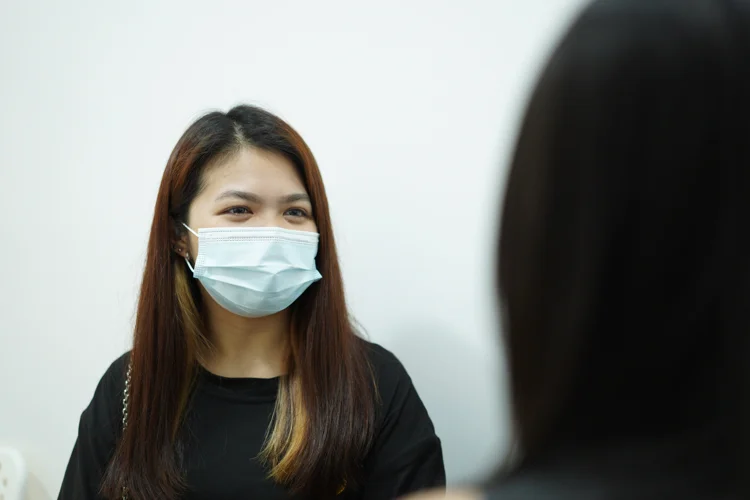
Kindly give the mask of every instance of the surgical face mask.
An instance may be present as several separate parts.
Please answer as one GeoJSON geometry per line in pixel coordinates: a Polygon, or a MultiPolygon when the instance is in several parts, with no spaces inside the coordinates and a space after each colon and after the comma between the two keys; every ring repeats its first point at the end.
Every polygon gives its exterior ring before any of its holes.
{"type": "Polygon", "coordinates": [[[185,259],[195,278],[199,280],[214,300],[225,309],[240,316],[251,317],[261,317],[277,313],[287,308],[313,283],[321,279],[321,274],[317,271],[315,260],[318,248],[319,237],[317,233],[270,227],[242,227],[202,228],[197,232],[183,224],[192,233],[199,238],[199,251],[194,267],[185,259]]]}

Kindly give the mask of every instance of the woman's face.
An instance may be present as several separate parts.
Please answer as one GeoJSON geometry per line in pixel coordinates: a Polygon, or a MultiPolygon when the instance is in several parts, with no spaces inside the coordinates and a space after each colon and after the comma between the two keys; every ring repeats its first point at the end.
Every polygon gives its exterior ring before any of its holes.
{"type": "MultiPolygon", "coordinates": [[[[293,164],[282,155],[250,147],[244,147],[237,153],[207,168],[203,175],[202,189],[190,205],[186,223],[196,232],[202,228],[227,227],[278,227],[304,231],[317,232],[317,227],[313,218],[312,207],[307,191],[293,164]]],[[[198,238],[188,232],[187,250],[193,260],[198,254],[198,238]]]]}

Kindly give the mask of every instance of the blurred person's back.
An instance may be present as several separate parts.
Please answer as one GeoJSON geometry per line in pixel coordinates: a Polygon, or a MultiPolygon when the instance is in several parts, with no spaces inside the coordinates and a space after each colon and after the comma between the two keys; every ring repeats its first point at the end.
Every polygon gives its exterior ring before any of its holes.
{"type": "Polygon", "coordinates": [[[747,0],[601,0],[586,8],[553,54],[533,94],[520,133],[508,184],[502,223],[499,274],[516,441],[510,463],[493,480],[488,499],[635,499],[748,498],[750,428],[750,147],[750,7],[747,0]]]}

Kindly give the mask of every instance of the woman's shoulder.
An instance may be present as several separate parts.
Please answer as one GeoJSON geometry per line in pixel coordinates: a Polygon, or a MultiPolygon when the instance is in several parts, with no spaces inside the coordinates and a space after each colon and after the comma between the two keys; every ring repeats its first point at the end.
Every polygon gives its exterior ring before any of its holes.
{"type": "Polygon", "coordinates": [[[412,380],[404,365],[394,353],[378,344],[363,340],[373,374],[379,401],[386,408],[390,411],[405,407],[418,406],[422,404],[412,380]]]}
{"type": "Polygon", "coordinates": [[[393,352],[376,343],[361,339],[368,357],[371,366],[378,381],[386,380],[399,381],[410,381],[409,375],[401,362],[393,352]]]}
{"type": "Polygon", "coordinates": [[[378,344],[367,342],[366,346],[375,383],[377,416],[375,440],[366,463],[368,474],[368,488],[372,488],[372,498],[394,498],[404,493],[431,487],[439,488],[445,486],[445,473],[441,444],[429,415],[407,371],[396,355],[378,344]]]}
{"type": "Polygon", "coordinates": [[[131,352],[126,352],[111,363],[100,379],[89,404],[82,414],[80,425],[85,428],[110,432],[115,431],[121,423],[122,402],[124,394],[126,376],[131,352]]]}
{"type": "Polygon", "coordinates": [[[102,389],[106,394],[101,395],[114,396],[120,397],[124,391],[128,367],[130,360],[130,351],[127,351],[112,362],[101,378],[98,389],[102,389]]]}
{"type": "Polygon", "coordinates": [[[131,351],[127,351],[113,361],[105,372],[104,377],[108,377],[115,382],[124,382],[130,359],[131,351]]]}

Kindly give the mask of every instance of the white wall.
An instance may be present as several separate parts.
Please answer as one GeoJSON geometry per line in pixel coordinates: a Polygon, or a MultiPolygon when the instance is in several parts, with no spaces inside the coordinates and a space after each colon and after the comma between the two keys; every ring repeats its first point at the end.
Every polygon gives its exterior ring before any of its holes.
{"type": "Polygon", "coordinates": [[[238,1],[156,0],[129,2],[81,0],[4,1],[0,6],[0,302],[0,444],[17,446],[26,456],[32,475],[28,499],[55,499],[76,433],[78,419],[104,369],[127,347],[154,198],[167,156],[183,129],[202,112],[243,102],[259,104],[283,116],[303,134],[319,160],[331,201],[350,303],[371,338],[396,352],[408,368],[443,438],[449,481],[464,481],[486,470],[503,450],[507,429],[493,306],[493,249],[502,175],[529,86],[550,45],[577,7],[580,0],[384,0],[368,4],[343,1],[238,1]]]}

